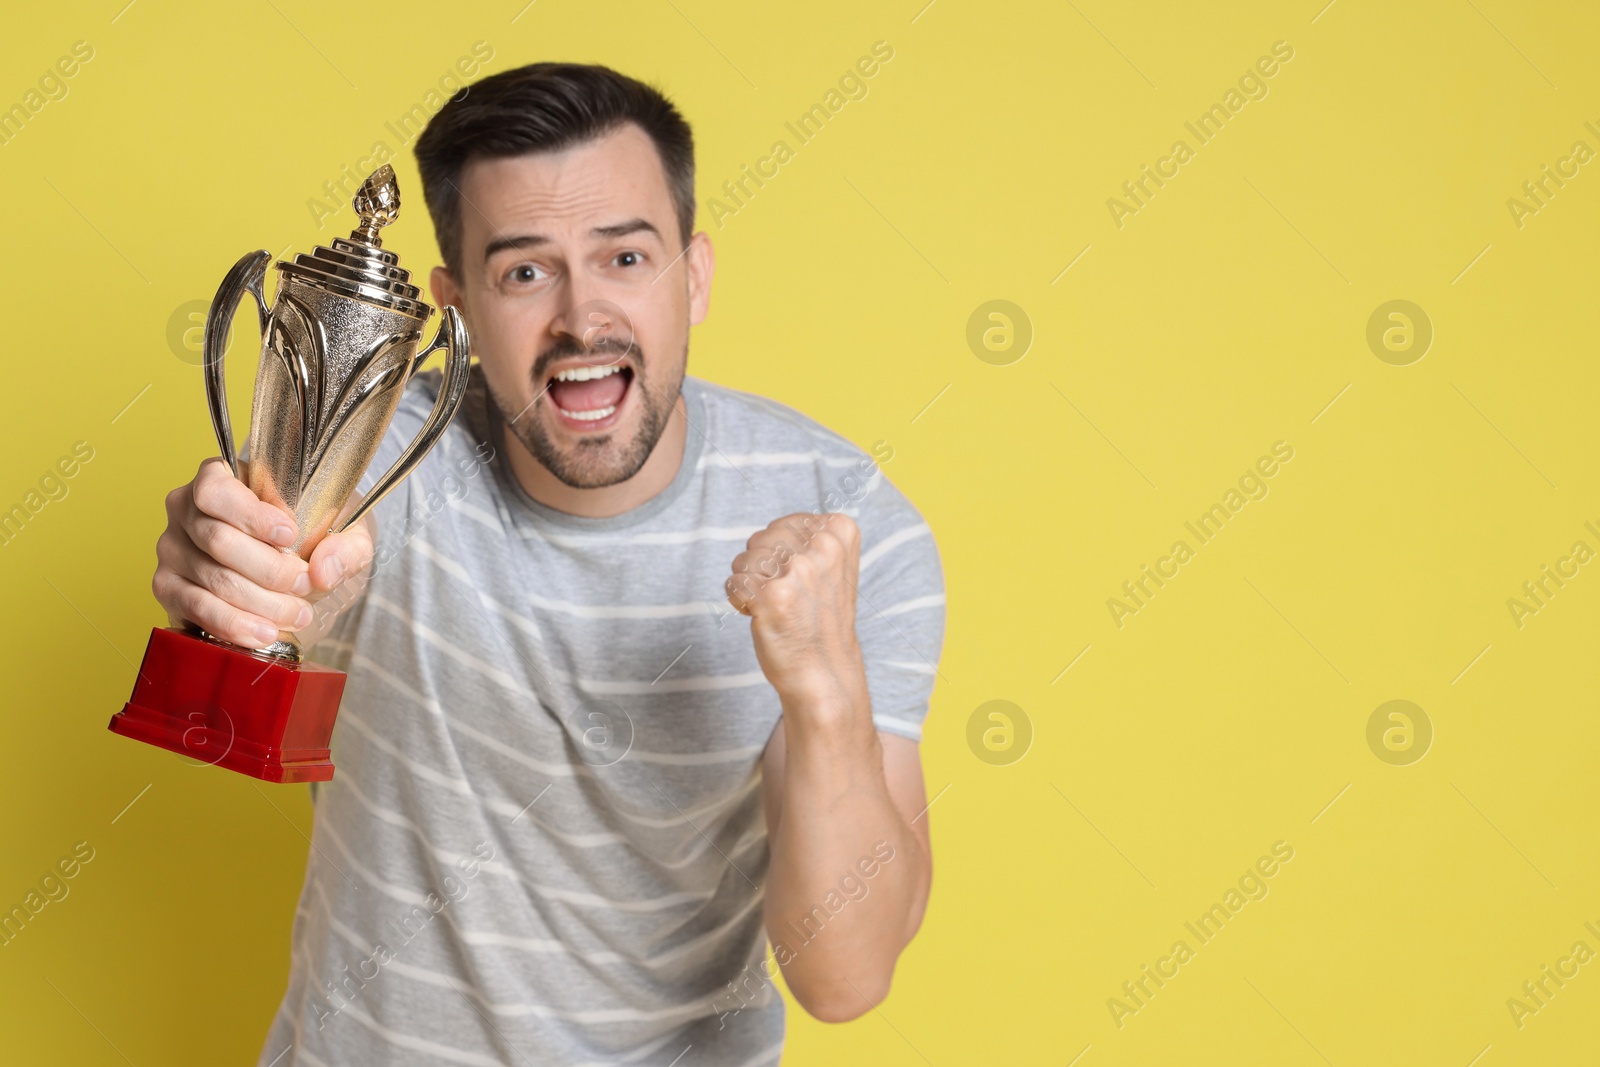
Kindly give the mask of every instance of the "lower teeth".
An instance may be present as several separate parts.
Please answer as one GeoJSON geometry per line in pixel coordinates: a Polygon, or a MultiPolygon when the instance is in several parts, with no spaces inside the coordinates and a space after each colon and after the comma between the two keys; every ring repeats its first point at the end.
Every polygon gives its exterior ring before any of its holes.
{"type": "Polygon", "coordinates": [[[558,409],[565,417],[578,421],[596,421],[606,418],[617,410],[616,404],[604,408],[575,412],[558,409]]]}

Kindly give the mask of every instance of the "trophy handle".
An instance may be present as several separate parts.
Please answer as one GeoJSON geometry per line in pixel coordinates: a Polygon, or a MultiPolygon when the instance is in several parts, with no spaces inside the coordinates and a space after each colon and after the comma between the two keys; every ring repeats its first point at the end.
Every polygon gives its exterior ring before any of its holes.
{"type": "Polygon", "coordinates": [[[203,366],[208,407],[221,452],[235,477],[240,476],[226,398],[224,360],[233,318],[239,304],[247,293],[255,297],[261,330],[265,334],[271,314],[264,297],[264,279],[271,252],[259,250],[242,257],[224,278],[209,308],[203,339],[203,366]]]}
{"type": "Polygon", "coordinates": [[[442,320],[434,339],[414,357],[407,379],[419,369],[431,353],[441,348],[447,351],[439,394],[433,408],[415,439],[405,452],[382,476],[354,512],[331,532],[342,532],[358,522],[418,465],[435,444],[460,407],[468,381],[470,362],[470,344],[466,329],[457,308],[448,305],[443,308],[442,320]]]}

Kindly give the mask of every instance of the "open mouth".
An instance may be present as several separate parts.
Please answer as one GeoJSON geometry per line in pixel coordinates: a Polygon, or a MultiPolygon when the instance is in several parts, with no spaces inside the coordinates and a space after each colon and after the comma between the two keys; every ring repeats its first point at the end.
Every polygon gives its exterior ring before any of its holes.
{"type": "Polygon", "coordinates": [[[614,423],[630,389],[634,374],[633,369],[623,363],[601,366],[579,364],[566,367],[552,376],[547,387],[548,398],[559,422],[566,428],[579,432],[590,432],[607,428],[614,423]]]}

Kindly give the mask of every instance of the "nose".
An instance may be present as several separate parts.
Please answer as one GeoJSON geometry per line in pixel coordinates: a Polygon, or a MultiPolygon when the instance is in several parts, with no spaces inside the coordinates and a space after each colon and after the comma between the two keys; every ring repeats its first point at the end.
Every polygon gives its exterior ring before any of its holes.
{"type": "Polygon", "coordinates": [[[596,287],[579,273],[568,277],[561,289],[561,303],[551,321],[550,330],[553,337],[570,338],[586,349],[591,348],[606,323],[607,316],[595,313],[604,309],[596,287]]]}
{"type": "Polygon", "coordinates": [[[619,306],[607,300],[596,298],[577,305],[570,310],[564,330],[587,350],[599,347],[625,345],[629,333],[625,324],[625,314],[619,306]]]}
{"type": "Polygon", "coordinates": [[[550,328],[552,336],[558,339],[569,339],[585,352],[601,352],[618,361],[633,347],[634,333],[631,318],[622,306],[598,293],[594,288],[575,283],[563,287],[563,303],[552,320],[550,328]]]}

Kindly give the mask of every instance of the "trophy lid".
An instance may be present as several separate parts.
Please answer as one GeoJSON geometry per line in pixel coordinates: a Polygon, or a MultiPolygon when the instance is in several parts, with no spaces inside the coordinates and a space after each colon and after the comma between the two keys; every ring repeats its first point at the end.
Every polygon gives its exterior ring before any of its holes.
{"type": "Polygon", "coordinates": [[[284,274],[339,294],[372,303],[425,321],[434,310],[421,300],[421,289],[409,283],[409,272],[398,266],[397,254],[381,248],[380,229],[397,219],[400,204],[398,186],[392,166],[384,164],[366,179],[352,200],[361,222],[348,238],[336,238],[330,246],[319,246],[311,253],[297,254],[293,262],[279,262],[276,267],[284,274]]]}

